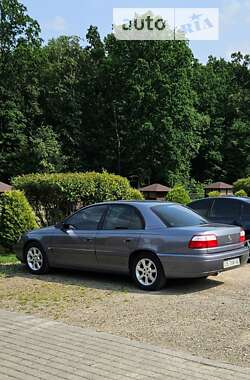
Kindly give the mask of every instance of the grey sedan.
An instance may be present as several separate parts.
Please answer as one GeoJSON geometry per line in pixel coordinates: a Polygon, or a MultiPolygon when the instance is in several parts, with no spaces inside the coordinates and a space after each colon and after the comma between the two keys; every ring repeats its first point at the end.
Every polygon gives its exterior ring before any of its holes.
{"type": "Polygon", "coordinates": [[[223,271],[239,267],[247,262],[249,255],[248,249],[245,245],[245,233],[241,227],[218,224],[211,224],[207,220],[188,208],[174,203],[150,201],[118,201],[97,204],[80,209],[57,225],[39,229],[27,233],[21,238],[16,247],[17,256],[33,274],[42,274],[48,272],[51,267],[57,267],[111,272],[126,273],[131,275],[138,286],[145,290],[154,290],[163,287],[168,278],[205,278],[210,275],[216,275],[223,271]]]}

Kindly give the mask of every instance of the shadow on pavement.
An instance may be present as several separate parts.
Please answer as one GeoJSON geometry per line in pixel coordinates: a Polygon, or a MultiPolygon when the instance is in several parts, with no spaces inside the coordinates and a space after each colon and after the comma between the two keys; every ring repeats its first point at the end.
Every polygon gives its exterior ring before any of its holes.
{"type": "Polygon", "coordinates": [[[29,273],[23,264],[8,264],[6,265],[0,265],[0,278],[7,277],[18,277],[31,279],[34,278],[41,281],[49,283],[55,283],[89,288],[94,289],[110,290],[120,292],[148,294],[150,296],[164,294],[186,294],[198,292],[223,285],[225,283],[219,279],[221,277],[210,277],[207,279],[184,279],[168,280],[166,285],[162,290],[154,292],[146,292],[139,289],[135,286],[130,277],[125,275],[91,272],[80,271],[64,269],[52,269],[49,274],[37,276],[29,273]]]}

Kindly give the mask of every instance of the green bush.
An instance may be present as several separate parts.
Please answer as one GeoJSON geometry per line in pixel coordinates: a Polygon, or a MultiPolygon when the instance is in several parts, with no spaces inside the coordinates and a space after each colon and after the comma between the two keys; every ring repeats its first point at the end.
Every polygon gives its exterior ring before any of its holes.
{"type": "Polygon", "coordinates": [[[208,193],[208,197],[219,197],[220,196],[220,192],[218,191],[212,191],[208,193]]]}
{"type": "Polygon", "coordinates": [[[10,191],[3,193],[0,197],[0,243],[3,247],[7,248],[11,248],[17,241],[20,236],[27,231],[38,227],[35,216],[34,212],[28,202],[24,194],[20,191],[10,191]]]}
{"type": "Polygon", "coordinates": [[[237,192],[241,190],[244,190],[248,197],[249,195],[250,197],[250,177],[246,178],[240,179],[233,184],[234,186],[234,191],[237,192]]]}
{"type": "Polygon", "coordinates": [[[247,197],[247,192],[246,194],[245,190],[241,189],[241,190],[236,191],[234,195],[238,197],[247,197]]]}
{"type": "Polygon", "coordinates": [[[25,194],[40,220],[43,225],[56,223],[78,208],[82,206],[104,201],[124,199],[124,200],[139,199],[144,199],[138,190],[132,188],[127,179],[113,174],[103,173],[88,172],[86,173],[69,173],[47,174],[35,174],[20,176],[13,179],[12,183],[16,189],[22,190],[25,194]]]}
{"type": "Polygon", "coordinates": [[[205,196],[205,186],[204,184],[199,182],[194,179],[191,179],[187,186],[187,187],[190,197],[192,200],[204,198],[205,196]]]}
{"type": "Polygon", "coordinates": [[[191,202],[191,200],[189,194],[184,187],[185,186],[179,185],[175,185],[169,193],[167,194],[166,199],[168,201],[175,202],[186,205],[187,204],[191,202]]]}

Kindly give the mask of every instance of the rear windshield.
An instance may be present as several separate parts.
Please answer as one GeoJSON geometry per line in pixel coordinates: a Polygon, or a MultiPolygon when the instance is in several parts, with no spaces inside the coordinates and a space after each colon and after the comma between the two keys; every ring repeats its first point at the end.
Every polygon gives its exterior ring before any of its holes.
{"type": "Polygon", "coordinates": [[[163,205],[152,206],[152,210],[161,220],[167,227],[177,227],[192,226],[206,224],[208,223],[208,221],[193,211],[187,208],[180,205],[172,204],[174,205],[167,204],[163,205]]]}

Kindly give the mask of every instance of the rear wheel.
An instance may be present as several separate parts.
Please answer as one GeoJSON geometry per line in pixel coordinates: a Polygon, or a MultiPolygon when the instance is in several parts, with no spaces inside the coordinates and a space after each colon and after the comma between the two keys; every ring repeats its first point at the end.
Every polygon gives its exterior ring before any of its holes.
{"type": "Polygon", "coordinates": [[[26,266],[31,273],[34,274],[43,274],[48,273],[49,269],[49,266],[47,256],[44,250],[40,244],[35,242],[31,242],[26,246],[25,251],[25,260],[26,266]]]}
{"type": "Polygon", "coordinates": [[[135,282],[141,289],[150,291],[155,290],[159,290],[165,285],[166,281],[165,275],[161,264],[158,258],[154,254],[146,253],[141,253],[133,260],[131,270],[133,278],[135,282]]]}

